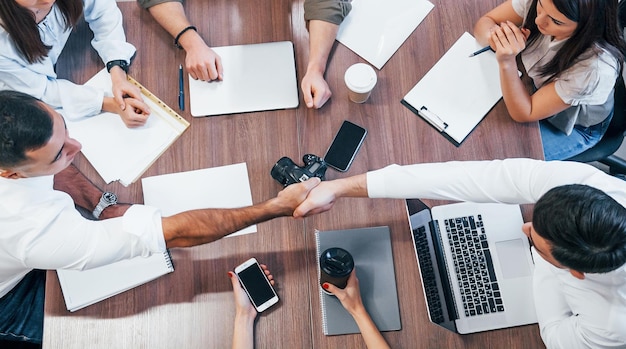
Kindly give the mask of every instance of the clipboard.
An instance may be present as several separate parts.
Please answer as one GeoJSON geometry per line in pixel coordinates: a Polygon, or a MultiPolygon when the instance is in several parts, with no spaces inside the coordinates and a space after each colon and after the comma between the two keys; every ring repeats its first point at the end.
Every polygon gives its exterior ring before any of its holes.
{"type": "Polygon", "coordinates": [[[472,57],[468,56],[482,47],[471,34],[465,32],[445,54],[413,88],[406,95],[400,102],[423,119],[457,147],[462,143],[502,97],[499,75],[499,67],[494,53],[489,51],[472,57]]]}
{"type": "MultiPolygon", "coordinates": [[[[144,102],[150,107],[151,113],[145,125],[137,128],[127,128],[119,116],[113,113],[104,112],[94,116],[77,118],[72,120],[66,119],[67,127],[71,135],[84,145],[81,151],[107,184],[117,180],[123,185],[127,186],[135,182],[178,138],[189,126],[189,122],[182,117],[132,77],[128,77],[129,81],[139,88],[144,98],[144,102]]],[[[101,88],[110,95],[112,87],[108,72],[104,68],[88,81],[86,85],[101,88]]]]}

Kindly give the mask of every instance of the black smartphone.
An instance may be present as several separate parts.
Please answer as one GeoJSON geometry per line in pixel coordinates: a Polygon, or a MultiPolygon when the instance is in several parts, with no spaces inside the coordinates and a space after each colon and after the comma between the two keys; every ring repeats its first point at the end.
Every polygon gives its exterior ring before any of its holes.
{"type": "Polygon", "coordinates": [[[238,277],[241,284],[257,311],[261,312],[278,302],[278,297],[270,282],[255,258],[251,258],[235,268],[235,272],[238,277]]]}
{"type": "Polygon", "coordinates": [[[367,133],[366,129],[349,121],[345,120],[342,124],[338,132],[333,140],[324,157],[324,161],[331,167],[339,171],[344,172],[348,170],[363,142],[367,133]]]}

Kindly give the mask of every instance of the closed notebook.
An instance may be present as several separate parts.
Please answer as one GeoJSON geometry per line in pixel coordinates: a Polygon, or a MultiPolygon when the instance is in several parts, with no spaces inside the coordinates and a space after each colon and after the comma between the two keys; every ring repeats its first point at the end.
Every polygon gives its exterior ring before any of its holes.
{"type": "Polygon", "coordinates": [[[289,41],[281,41],[255,44],[226,46],[211,48],[220,56],[223,63],[223,79],[209,82],[193,79],[189,74],[190,110],[192,116],[199,117],[282,109],[296,108],[299,104],[293,43],[289,41]]]}
{"type": "Polygon", "coordinates": [[[154,254],[149,257],[136,257],[96,268],[81,271],[77,270],[56,270],[67,309],[73,312],[148,282],[175,270],[168,251],[161,253],[154,254]]]}
{"type": "MultiPolygon", "coordinates": [[[[345,230],[319,231],[315,233],[316,240],[317,260],[322,252],[328,248],[339,247],[349,251],[354,260],[362,298],[365,308],[380,331],[400,330],[401,326],[394,267],[389,228],[385,226],[345,230]]],[[[325,335],[335,335],[355,333],[360,332],[355,321],[335,296],[327,295],[319,286],[323,330],[325,335]]],[[[318,261],[317,263],[318,281],[320,273],[318,261]]]]}
{"type": "Polygon", "coordinates": [[[494,54],[491,50],[472,57],[468,56],[483,47],[466,31],[435,65],[403,98],[402,103],[425,120],[458,147],[500,99],[502,95],[500,85],[498,64],[494,54]]]}

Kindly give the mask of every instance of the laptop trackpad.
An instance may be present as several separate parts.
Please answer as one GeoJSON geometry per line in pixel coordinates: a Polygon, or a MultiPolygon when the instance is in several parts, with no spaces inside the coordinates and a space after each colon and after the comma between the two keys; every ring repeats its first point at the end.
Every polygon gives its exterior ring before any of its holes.
{"type": "Polygon", "coordinates": [[[530,269],[527,261],[525,248],[521,239],[514,239],[511,240],[496,242],[496,249],[504,279],[506,279],[530,276],[530,269]]]}

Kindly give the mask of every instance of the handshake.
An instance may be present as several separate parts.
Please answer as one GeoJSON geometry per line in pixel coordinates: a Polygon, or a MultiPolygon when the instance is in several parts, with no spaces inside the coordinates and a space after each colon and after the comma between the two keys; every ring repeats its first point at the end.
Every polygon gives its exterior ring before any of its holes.
{"type": "Polygon", "coordinates": [[[328,211],[334,204],[336,199],[342,196],[359,197],[367,197],[366,180],[365,174],[323,182],[327,167],[324,161],[315,155],[307,154],[303,159],[305,166],[301,167],[297,165],[290,159],[286,157],[281,158],[274,166],[271,171],[271,176],[285,187],[275,199],[284,207],[283,216],[291,215],[295,218],[299,218],[328,211]]]}

